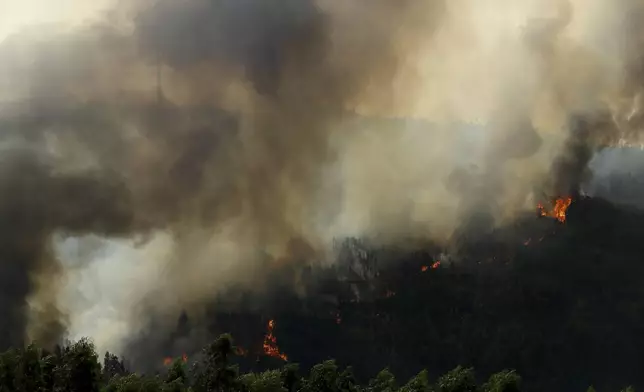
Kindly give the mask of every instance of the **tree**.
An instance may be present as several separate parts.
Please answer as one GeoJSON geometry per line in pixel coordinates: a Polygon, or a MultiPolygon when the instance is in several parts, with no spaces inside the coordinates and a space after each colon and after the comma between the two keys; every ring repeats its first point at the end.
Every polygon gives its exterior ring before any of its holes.
{"type": "Polygon", "coordinates": [[[283,385],[284,385],[288,392],[295,392],[299,386],[299,379],[298,375],[299,371],[299,365],[297,364],[289,363],[284,366],[281,373],[282,381],[283,385]]]}
{"type": "Polygon", "coordinates": [[[62,348],[59,362],[54,370],[54,391],[59,392],[95,392],[99,390],[99,380],[101,375],[101,371],[94,345],[90,340],[84,338],[79,341],[69,346],[62,348]]]}
{"type": "Polygon", "coordinates": [[[194,392],[209,392],[213,391],[222,392],[230,391],[234,390],[237,384],[238,368],[228,365],[229,357],[233,352],[233,348],[232,337],[228,334],[224,334],[203,350],[203,358],[200,362],[195,364],[193,371],[195,377],[194,392]]]}
{"type": "Polygon", "coordinates": [[[43,375],[40,358],[40,350],[33,344],[31,344],[23,350],[19,350],[17,365],[15,372],[14,384],[17,391],[40,391],[43,387],[43,375]]]}
{"type": "Polygon", "coordinates": [[[429,392],[430,388],[427,371],[423,370],[408,381],[404,386],[400,388],[399,392],[429,392]]]}
{"type": "Polygon", "coordinates": [[[395,377],[391,371],[386,368],[379,372],[375,378],[370,381],[366,391],[370,392],[394,392],[397,390],[395,377]]]}
{"type": "Polygon", "coordinates": [[[316,365],[311,370],[308,379],[303,379],[301,389],[300,387],[300,392],[337,392],[338,368],[334,360],[329,360],[316,365]]]}
{"type": "Polygon", "coordinates": [[[504,370],[504,371],[491,375],[487,383],[483,384],[483,392],[520,392],[521,377],[513,370],[504,370]]]}
{"type": "Polygon", "coordinates": [[[15,390],[15,371],[18,365],[19,357],[18,350],[12,349],[6,351],[0,355],[0,391],[10,391],[15,390]]]}
{"type": "Polygon", "coordinates": [[[116,355],[106,352],[104,357],[103,366],[103,376],[106,383],[111,379],[116,376],[123,376],[127,374],[127,370],[125,366],[124,361],[119,359],[116,355]]]}
{"type": "Polygon", "coordinates": [[[122,376],[118,375],[112,378],[102,392],[165,392],[165,386],[158,377],[148,377],[135,374],[128,374],[130,375],[122,376]]]}
{"type": "Polygon", "coordinates": [[[475,392],[477,389],[475,381],[474,373],[472,368],[464,368],[459,366],[439,378],[437,385],[440,392],[475,392]]]}
{"type": "Polygon", "coordinates": [[[337,383],[338,391],[341,392],[358,392],[360,389],[358,384],[353,373],[353,369],[351,367],[347,367],[338,377],[337,383]]]}
{"type": "Polygon", "coordinates": [[[249,373],[240,377],[240,381],[248,392],[288,392],[288,389],[284,385],[282,379],[282,373],[278,370],[271,370],[260,373],[249,373]]]}

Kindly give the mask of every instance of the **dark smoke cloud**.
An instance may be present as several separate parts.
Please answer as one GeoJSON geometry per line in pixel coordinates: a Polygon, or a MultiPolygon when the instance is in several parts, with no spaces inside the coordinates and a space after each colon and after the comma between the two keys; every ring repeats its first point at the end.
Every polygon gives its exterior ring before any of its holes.
{"type": "MultiPolygon", "coordinates": [[[[233,235],[244,246],[269,251],[275,256],[289,256],[288,244],[300,238],[306,259],[316,250],[315,236],[309,235],[321,167],[335,158],[329,142],[333,130],[360,101],[369,101],[374,83],[381,86],[375,100],[386,100],[386,89],[420,31],[431,32],[443,9],[440,1],[365,2],[348,5],[337,1],[177,1],[161,0],[136,12],[133,36],[108,22],[44,35],[36,29],[9,37],[0,47],[0,55],[8,60],[2,65],[5,83],[20,101],[3,109],[1,142],[10,151],[2,154],[0,213],[3,222],[0,267],[2,279],[2,345],[15,344],[27,338],[27,314],[32,318],[29,336],[51,344],[62,338],[66,310],[56,307],[55,291],[62,282],[51,246],[52,234],[132,237],[164,229],[177,241],[177,261],[168,265],[168,274],[181,276],[170,289],[184,288],[179,301],[199,303],[210,289],[208,264],[198,264],[199,249],[231,220],[241,222],[233,235]],[[157,66],[163,87],[158,101],[150,93],[155,77],[157,66]],[[201,269],[201,280],[184,272],[201,269]],[[202,243],[194,230],[207,230],[202,243]],[[60,327],[47,329],[50,321],[60,327]]],[[[140,318],[155,309],[142,304],[140,318]]]]}

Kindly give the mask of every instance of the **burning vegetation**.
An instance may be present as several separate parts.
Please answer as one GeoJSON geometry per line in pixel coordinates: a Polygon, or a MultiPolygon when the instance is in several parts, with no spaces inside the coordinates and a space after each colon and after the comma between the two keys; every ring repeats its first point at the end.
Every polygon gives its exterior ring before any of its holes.
{"type": "Polygon", "coordinates": [[[267,328],[267,332],[264,339],[263,346],[263,351],[265,355],[277,358],[287,361],[288,357],[283,353],[279,349],[277,345],[277,341],[276,337],[273,332],[275,324],[275,322],[272,318],[268,323],[267,328]]]}
{"type": "Polygon", "coordinates": [[[552,209],[548,210],[543,204],[539,203],[537,207],[539,214],[544,217],[549,217],[557,219],[559,222],[564,223],[566,220],[566,212],[568,208],[572,203],[572,197],[566,197],[564,198],[557,198],[554,203],[552,209]]]}

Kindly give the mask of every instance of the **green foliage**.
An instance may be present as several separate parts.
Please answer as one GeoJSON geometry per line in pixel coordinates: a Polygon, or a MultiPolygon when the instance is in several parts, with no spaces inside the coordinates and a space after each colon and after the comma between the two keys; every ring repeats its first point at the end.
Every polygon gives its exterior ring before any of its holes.
{"type": "MultiPolygon", "coordinates": [[[[175,360],[163,374],[147,375],[129,373],[124,364],[124,360],[110,353],[105,353],[102,370],[93,344],[90,340],[84,339],[64,347],[57,347],[52,354],[32,344],[23,349],[11,349],[0,354],[0,392],[317,392],[478,392],[521,392],[521,377],[513,370],[504,370],[493,375],[477,390],[473,368],[458,367],[438,378],[436,385],[430,385],[427,370],[421,371],[402,386],[398,387],[394,374],[387,368],[381,371],[363,387],[357,381],[350,366],[342,370],[334,360],[327,360],[312,367],[307,377],[300,377],[298,364],[286,364],[283,368],[258,372],[252,372],[240,375],[236,365],[230,363],[234,349],[230,335],[224,334],[204,349],[200,360],[189,370],[181,357],[175,360]]],[[[632,387],[628,387],[620,392],[636,392],[632,387]]],[[[596,392],[592,385],[586,392],[596,392]]]]}
{"type": "Polygon", "coordinates": [[[587,392],[596,392],[596,391],[594,387],[594,386],[591,385],[587,390],[587,392]]]}
{"type": "Polygon", "coordinates": [[[282,382],[288,392],[294,392],[298,389],[300,385],[299,380],[299,365],[297,364],[289,363],[282,369],[281,374],[282,382]]]}
{"type": "Polygon", "coordinates": [[[102,374],[100,366],[93,342],[85,338],[67,347],[62,348],[60,359],[60,363],[54,369],[54,392],[92,392],[99,391],[100,379],[102,374]]]}
{"type": "Polygon", "coordinates": [[[395,376],[391,373],[389,369],[384,369],[373,379],[369,383],[367,390],[369,392],[393,392],[397,391],[395,376]]]}
{"type": "Polygon", "coordinates": [[[195,392],[209,392],[213,391],[222,392],[233,391],[239,387],[238,379],[238,369],[234,366],[228,364],[230,355],[233,353],[233,344],[232,337],[228,334],[224,334],[203,350],[203,358],[201,362],[196,364],[193,370],[195,377],[195,382],[193,388],[195,392]]]}
{"type": "Polygon", "coordinates": [[[520,392],[521,377],[512,370],[504,370],[504,371],[494,374],[489,378],[488,382],[483,385],[483,392],[520,392]]]}
{"type": "Polygon", "coordinates": [[[440,392],[475,392],[477,389],[473,369],[469,368],[464,368],[459,366],[439,378],[437,385],[440,392]]]}
{"type": "Polygon", "coordinates": [[[353,373],[353,369],[351,367],[347,367],[338,377],[337,383],[338,391],[341,392],[359,392],[360,388],[357,382],[353,373]]]}
{"type": "Polygon", "coordinates": [[[405,385],[400,388],[399,392],[428,392],[431,390],[429,382],[428,375],[426,370],[422,370],[422,371],[408,381],[405,385]]]}
{"type": "Polygon", "coordinates": [[[135,374],[131,374],[126,376],[116,376],[110,380],[107,386],[101,391],[104,392],[165,392],[163,383],[156,377],[148,377],[135,374]]]}
{"type": "Polygon", "coordinates": [[[240,377],[240,383],[244,386],[246,391],[251,392],[288,392],[288,389],[284,385],[281,372],[278,370],[272,370],[261,373],[249,373],[240,377]]]}
{"type": "Polygon", "coordinates": [[[302,386],[299,392],[337,392],[338,368],[334,360],[329,360],[320,364],[314,365],[310,372],[309,379],[302,379],[302,386]]]}

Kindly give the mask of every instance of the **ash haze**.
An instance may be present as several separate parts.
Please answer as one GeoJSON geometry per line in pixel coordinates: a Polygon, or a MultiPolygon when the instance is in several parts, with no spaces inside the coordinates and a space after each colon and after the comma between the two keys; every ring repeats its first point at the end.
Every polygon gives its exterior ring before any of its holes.
{"type": "Polygon", "coordinates": [[[170,329],[182,308],[197,312],[227,284],[240,283],[263,289],[262,270],[266,259],[301,264],[329,261],[329,245],[335,236],[374,236],[393,242],[412,236],[448,243],[454,231],[482,212],[490,216],[492,226],[505,223],[535,206],[535,198],[573,192],[588,178],[588,163],[603,146],[640,142],[644,8],[637,0],[353,0],[196,0],[66,1],[50,11],[51,1],[3,1],[0,46],[0,128],[2,252],[0,256],[0,311],[8,315],[0,325],[0,346],[33,339],[50,345],[64,337],[94,336],[99,350],[123,351],[131,334],[145,334],[149,319],[166,319],[170,329]]]}

